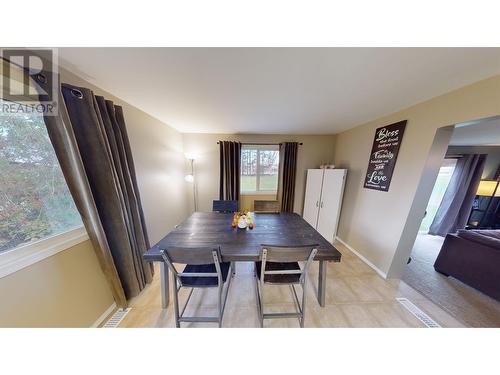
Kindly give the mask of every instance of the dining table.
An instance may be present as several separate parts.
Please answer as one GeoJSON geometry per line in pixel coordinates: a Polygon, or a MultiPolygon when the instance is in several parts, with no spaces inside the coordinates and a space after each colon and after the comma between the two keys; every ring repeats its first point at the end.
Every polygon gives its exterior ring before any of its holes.
{"type": "Polygon", "coordinates": [[[162,307],[167,308],[169,301],[169,274],[168,267],[163,260],[160,251],[169,247],[205,247],[209,246],[220,247],[222,262],[252,262],[260,260],[261,249],[262,245],[290,246],[317,245],[317,252],[313,261],[319,261],[317,296],[320,306],[325,306],[327,262],[341,262],[341,253],[305,220],[299,215],[295,213],[254,214],[253,229],[247,228],[242,229],[232,227],[234,213],[204,212],[195,212],[142,255],[146,262],[160,262],[161,297],[162,307]]]}

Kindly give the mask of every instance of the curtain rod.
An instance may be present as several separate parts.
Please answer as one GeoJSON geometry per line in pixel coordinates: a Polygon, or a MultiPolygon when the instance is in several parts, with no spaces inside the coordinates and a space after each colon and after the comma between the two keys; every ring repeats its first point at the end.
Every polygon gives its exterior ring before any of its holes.
{"type": "MultiPolygon", "coordinates": [[[[280,145],[284,142],[276,143],[263,143],[249,142],[245,142],[247,143],[242,142],[243,145],[280,145]]],[[[302,141],[301,143],[300,141],[299,145],[303,145],[302,141]]],[[[219,140],[217,143],[218,144],[220,144],[219,140]]]]}

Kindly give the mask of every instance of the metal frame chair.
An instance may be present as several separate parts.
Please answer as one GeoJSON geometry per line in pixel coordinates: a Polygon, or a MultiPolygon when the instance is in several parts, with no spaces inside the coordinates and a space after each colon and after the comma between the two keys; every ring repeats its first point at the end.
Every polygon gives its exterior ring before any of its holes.
{"type": "Polygon", "coordinates": [[[238,210],[238,200],[213,200],[213,206],[212,211],[215,212],[228,213],[237,212],[238,210]]]}
{"type": "Polygon", "coordinates": [[[220,247],[218,246],[214,248],[210,247],[191,248],[185,247],[169,247],[160,251],[163,259],[172,272],[173,276],[174,316],[175,314],[176,327],[179,328],[181,322],[212,322],[217,323],[221,327],[226,302],[231,280],[234,274],[234,264],[227,262],[221,262],[220,247]],[[185,317],[184,313],[193,292],[195,288],[218,288],[218,297],[217,304],[219,313],[217,317],[185,317]],[[185,304],[179,314],[179,306],[178,293],[183,286],[191,289],[185,304]],[[178,272],[173,263],[180,263],[186,265],[182,272],[178,272]],[[224,284],[227,285],[224,292],[224,284]]]}
{"type": "Polygon", "coordinates": [[[304,327],[306,295],[305,289],[308,270],[310,264],[317,252],[317,244],[313,245],[299,246],[290,247],[286,246],[261,245],[261,262],[255,262],[255,275],[257,299],[257,305],[261,328],[263,324],[264,319],[283,318],[299,318],[300,327],[304,327]],[[264,293],[264,284],[289,285],[296,308],[296,312],[278,313],[264,313],[263,299],[264,293]],[[302,303],[300,304],[294,284],[300,284],[302,288],[302,303]],[[298,262],[306,261],[302,269],[298,262]]]}

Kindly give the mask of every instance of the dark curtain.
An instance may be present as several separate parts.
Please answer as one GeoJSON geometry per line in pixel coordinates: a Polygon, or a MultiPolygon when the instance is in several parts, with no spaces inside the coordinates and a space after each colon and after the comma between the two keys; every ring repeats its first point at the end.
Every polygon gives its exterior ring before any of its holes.
{"type": "Polygon", "coordinates": [[[126,130],[122,108],[99,96],[95,96],[91,90],[62,83],[59,102],[59,116],[44,116],[50,138],[76,205],[92,242],[102,268],[110,285],[117,305],[124,308],[127,304],[127,299],[136,295],[152,280],[153,270],[151,265],[143,261],[142,255],[150,246],[144,219],[130,146],[126,130]]]}
{"type": "Polygon", "coordinates": [[[449,184],[429,230],[429,234],[434,235],[446,236],[447,233],[453,233],[460,229],[465,228],[482,175],[487,155],[473,154],[475,155],[465,155],[458,160],[449,184]]]}
{"type": "Polygon", "coordinates": [[[234,200],[239,201],[240,191],[240,164],[241,144],[240,142],[226,141],[219,141],[220,151],[220,185],[219,200],[234,200]]]}
{"type": "Polygon", "coordinates": [[[279,192],[279,196],[281,200],[281,212],[293,212],[294,204],[297,162],[298,142],[283,142],[280,147],[280,157],[282,154],[282,158],[280,161],[281,166],[280,170],[282,178],[281,177],[279,192]]]}

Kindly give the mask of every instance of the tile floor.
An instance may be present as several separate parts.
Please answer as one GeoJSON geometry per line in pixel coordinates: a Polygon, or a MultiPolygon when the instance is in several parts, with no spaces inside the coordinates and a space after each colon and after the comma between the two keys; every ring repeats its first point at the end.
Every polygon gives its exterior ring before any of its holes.
{"type": "MultiPolygon", "coordinates": [[[[463,327],[463,325],[435,304],[400,280],[385,280],[379,276],[368,266],[341,244],[335,243],[336,248],[343,254],[342,263],[328,263],[326,301],[325,307],[320,307],[316,298],[316,290],[318,271],[318,263],[312,263],[306,293],[307,301],[305,327],[424,327],[424,324],[403,307],[395,298],[406,297],[443,327],[463,327]]],[[[232,282],[223,319],[223,327],[259,327],[252,263],[237,263],[236,276],[232,282]]],[[[119,327],[175,327],[171,304],[167,310],[161,309],[159,272],[156,272],[154,281],[138,296],[130,301],[131,310],[121,323],[119,327]]],[[[265,312],[282,312],[294,310],[294,304],[288,286],[265,285],[265,312]]],[[[216,289],[199,289],[194,292],[186,311],[186,315],[216,315],[216,289]]],[[[273,319],[264,321],[264,327],[299,327],[298,319],[273,319]]],[[[181,323],[181,327],[217,327],[212,323],[181,323]]],[[[185,289],[181,292],[180,303],[182,307],[189,291],[185,289]]]]}

